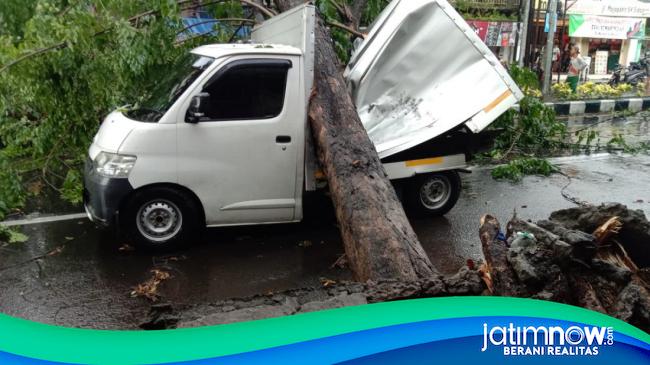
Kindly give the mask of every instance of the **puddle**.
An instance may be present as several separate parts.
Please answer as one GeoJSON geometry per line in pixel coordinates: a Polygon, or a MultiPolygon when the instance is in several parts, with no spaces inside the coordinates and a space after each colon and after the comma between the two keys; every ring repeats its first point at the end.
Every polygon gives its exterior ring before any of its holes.
{"type": "MultiPolygon", "coordinates": [[[[601,145],[605,145],[609,141],[618,134],[622,134],[628,144],[633,145],[642,142],[650,142],[650,113],[644,112],[631,116],[615,116],[611,114],[599,115],[574,116],[560,119],[566,121],[571,142],[577,142],[576,132],[583,131],[597,131],[599,136],[601,145]]],[[[592,144],[599,143],[596,139],[592,144]]]]}

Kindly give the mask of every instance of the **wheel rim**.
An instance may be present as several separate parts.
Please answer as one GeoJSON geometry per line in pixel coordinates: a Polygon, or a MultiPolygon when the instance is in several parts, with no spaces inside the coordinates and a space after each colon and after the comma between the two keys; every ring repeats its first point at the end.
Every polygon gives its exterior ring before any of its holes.
{"type": "Polygon", "coordinates": [[[138,212],[136,219],[137,228],[144,237],[153,242],[161,242],[169,240],[176,236],[180,230],[182,225],[182,215],[180,209],[173,203],[167,200],[155,200],[142,205],[138,212]]]}
{"type": "Polygon", "coordinates": [[[439,209],[445,205],[451,196],[451,184],[448,178],[444,176],[432,176],[420,187],[420,199],[423,206],[428,209],[433,210],[439,209]]]}

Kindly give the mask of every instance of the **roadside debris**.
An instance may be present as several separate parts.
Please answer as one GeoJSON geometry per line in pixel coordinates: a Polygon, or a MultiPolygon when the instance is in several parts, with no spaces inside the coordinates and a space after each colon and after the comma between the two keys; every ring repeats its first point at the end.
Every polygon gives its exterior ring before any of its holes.
{"type": "Polygon", "coordinates": [[[342,254],[330,267],[330,269],[337,268],[343,269],[347,267],[347,258],[346,254],[342,254]]]}
{"type": "MultiPolygon", "coordinates": [[[[16,264],[4,267],[0,267],[0,272],[18,267],[24,265],[32,263],[36,263],[39,268],[39,273],[42,269],[40,264],[45,258],[57,256],[65,249],[65,245],[61,245],[51,250],[44,254],[32,257],[16,264]]],[[[4,248],[1,245],[0,248],[4,248]]]]}
{"type": "Polygon", "coordinates": [[[650,329],[650,225],[642,211],[631,210],[621,204],[607,204],[599,206],[591,206],[562,210],[553,213],[549,220],[540,221],[534,224],[515,217],[507,225],[506,235],[502,234],[499,222],[491,216],[482,217],[480,233],[488,274],[486,282],[493,295],[527,297],[554,301],[583,307],[613,316],[645,330],[650,329]]]}
{"type": "Polygon", "coordinates": [[[55,248],[47,253],[46,256],[50,257],[60,255],[58,254],[62,253],[65,248],[65,245],[62,245],[55,248]]]}
{"type": "Polygon", "coordinates": [[[186,260],[188,256],[182,255],[177,256],[171,255],[165,255],[163,256],[154,256],[152,259],[154,266],[164,266],[168,265],[173,262],[177,262],[186,260]]]}
{"type": "Polygon", "coordinates": [[[27,241],[28,237],[24,234],[15,230],[8,228],[4,226],[0,225],[0,243],[7,243],[12,244],[19,243],[23,243],[27,241]]]}
{"type": "Polygon", "coordinates": [[[172,277],[168,272],[156,269],[151,270],[152,276],[149,280],[137,285],[130,294],[132,298],[133,297],[144,297],[153,302],[156,302],[159,298],[158,289],[160,284],[166,280],[172,277]]]}
{"type": "Polygon", "coordinates": [[[118,249],[118,251],[123,252],[131,252],[135,250],[135,248],[128,244],[124,243],[118,249]]]}
{"type": "Polygon", "coordinates": [[[336,285],[336,281],[329,279],[325,278],[321,278],[321,284],[323,288],[327,288],[332,286],[335,285],[336,285]]]}
{"type": "Polygon", "coordinates": [[[180,318],[173,308],[171,303],[160,303],[156,304],[153,304],[150,309],[146,319],[139,325],[140,328],[146,330],[160,330],[175,327],[180,318]]]}

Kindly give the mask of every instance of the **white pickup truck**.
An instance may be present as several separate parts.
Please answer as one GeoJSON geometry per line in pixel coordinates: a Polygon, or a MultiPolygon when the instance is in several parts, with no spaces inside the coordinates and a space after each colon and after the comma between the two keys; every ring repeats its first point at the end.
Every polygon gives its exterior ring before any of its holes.
{"type": "MultiPolygon", "coordinates": [[[[253,30],[251,44],[218,44],[199,47],[184,57],[160,79],[157,87],[132,107],[118,109],[106,117],[90,148],[85,173],[84,204],[90,220],[121,229],[140,248],[168,248],[178,246],[203,227],[299,222],[303,218],[303,193],[317,188],[318,170],[307,119],[308,104],[313,82],[315,7],[306,4],[271,19],[253,30]]],[[[379,17],[363,43],[356,48],[345,74],[360,116],[391,180],[399,187],[408,208],[422,213],[444,214],[456,204],[461,188],[457,171],[464,169],[476,135],[523,96],[504,68],[457,12],[444,0],[394,0],[379,17]]]]}

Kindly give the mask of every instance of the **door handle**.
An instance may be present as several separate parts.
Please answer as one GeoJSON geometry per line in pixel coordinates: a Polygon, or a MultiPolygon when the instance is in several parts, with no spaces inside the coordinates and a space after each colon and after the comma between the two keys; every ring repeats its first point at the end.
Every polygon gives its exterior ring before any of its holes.
{"type": "Polygon", "coordinates": [[[276,143],[281,144],[287,144],[291,143],[291,136],[286,136],[282,135],[276,137],[276,143]]]}

